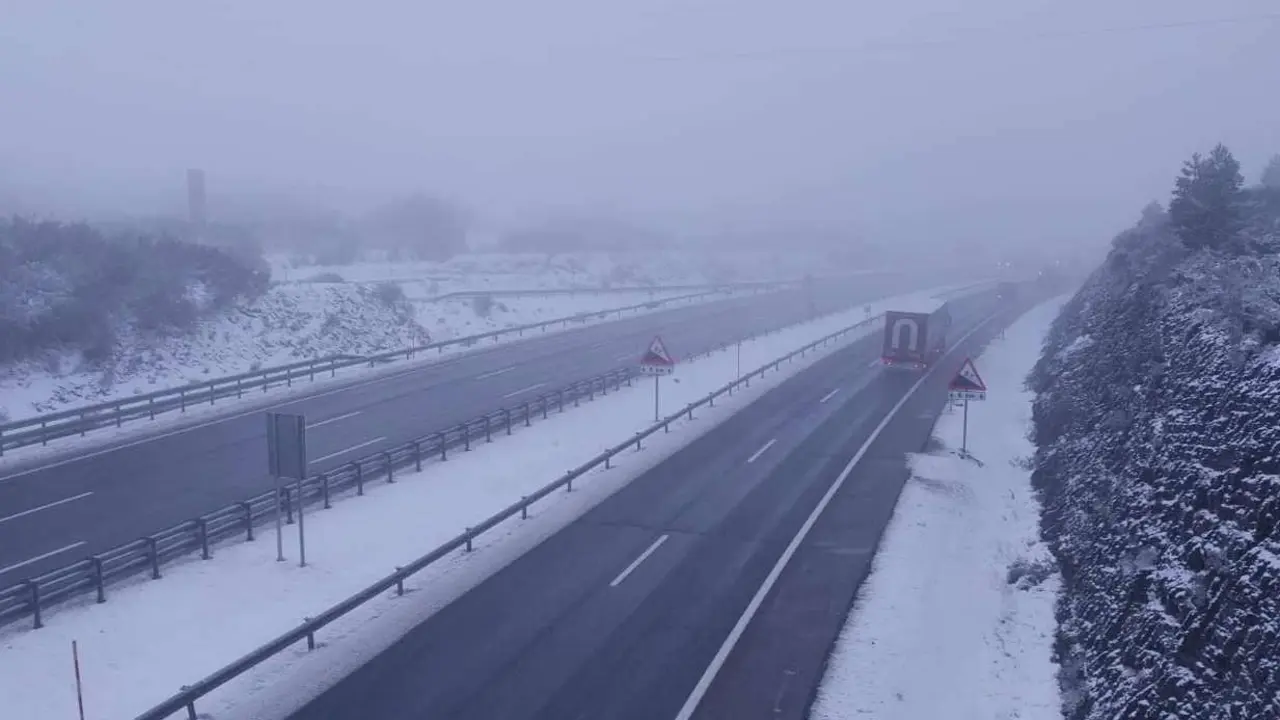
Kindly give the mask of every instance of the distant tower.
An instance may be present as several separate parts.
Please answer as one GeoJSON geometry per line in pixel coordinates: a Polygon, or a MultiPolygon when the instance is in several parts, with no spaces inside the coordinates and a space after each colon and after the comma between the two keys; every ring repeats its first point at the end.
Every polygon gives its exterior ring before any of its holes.
{"type": "Polygon", "coordinates": [[[201,169],[192,168],[187,170],[187,185],[189,220],[193,227],[198,229],[204,227],[207,217],[205,172],[201,169]]]}

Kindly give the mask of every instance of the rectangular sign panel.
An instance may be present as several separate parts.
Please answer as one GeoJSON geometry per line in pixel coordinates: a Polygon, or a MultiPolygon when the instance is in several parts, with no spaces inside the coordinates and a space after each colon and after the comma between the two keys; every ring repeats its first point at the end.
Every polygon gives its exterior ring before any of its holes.
{"type": "Polygon", "coordinates": [[[307,460],[305,436],[306,424],[304,415],[281,413],[267,413],[267,431],[269,472],[273,477],[297,479],[305,479],[307,471],[307,460]]]}

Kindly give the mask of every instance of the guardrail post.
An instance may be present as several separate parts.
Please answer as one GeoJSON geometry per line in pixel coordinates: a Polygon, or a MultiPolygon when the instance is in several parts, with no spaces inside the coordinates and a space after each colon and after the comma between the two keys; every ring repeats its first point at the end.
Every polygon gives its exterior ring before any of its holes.
{"type": "Polygon", "coordinates": [[[40,595],[38,583],[34,580],[26,580],[25,582],[28,586],[30,594],[29,601],[32,609],[34,629],[39,629],[43,627],[40,603],[40,595]]]}
{"type": "Polygon", "coordinates": [[[201,545],[201,553],[202,559],[206,560],[210,559],[207,526],[207,522],[204,518],[200,518],[193,521],[195,522],[201,545]]]}
{"type": "Polygon", "coordinates": [[[716,393],[714,392],[709,394],[708,399],[709,407],[714,407],[714,401],[716,393]]]}
{"type": "Polygon", "coordinates": [[[244,520],[246,527],[246,542],[250,542],[254,540],[254,535],[252,521],[252,505],[248,502],[241,502],[239,504],[244,513],[244,520]]]}
{"type": "Polygon", "coordinates": [[[521,496],[521,519],[523,520],[528,518],[528,496],[521,496]]]}
{"type": "Polygon", "coordinates": [[[80,437],[84,437],[86,433],[87,416],[87,412],[80,412],[81,429],[80,437]]]}
{"type": "Polygon", "coordinates": [[[440,461],[447,461],[447,444],[445,435],[443,432],[436,435],[439,449],[440,449],[440,461]]]}
{"type": "Polygon", "coordinates": [[[103,562],[100,556],[95,555],[90,558],[93,565],[93,570],[97,596],[95,601],[100,604],[106,602],[105,589],[105,581],[103,567],[103,562]]]}
{"type": "Polygon", "coordinates": [[[334,377],[336,374],[336,361],[331,360],[330,365],[331,377],[334,377]]]}
{"type": "Polygon", "coordinates": [[[548,416],[548,410],[550,402],[550,395],[540,395],[536,401],[541,405],[542,413],[542,418],[545,420],[548,416]]]}
{"type": "Polygon", "coordinates": [[[641,448],[641,433],[637,432],[636,435],[635,445],[638,452],[641,448]]]}
{"type": "Polygon", "coordinates": [[[155,536],[149,536],[145,538],[148,546],[148,553],[150,557],[152,566],[152,579],[160,579],[161,577],[157,543],[155,536]]]}
{"type": "Polygon", "coordinates": [[[387,451],[383,453],[386,464],[387,479],[388,483],[394,483],[394,471],[391,452],[387,451]]]}
{"type": "Polygon", "coordinates": [[[241,379],[237,377],[236,382],[236,389],[237,399],[242,398],[243,388],[241,379]]]}
{"type": "Polygon", "coordinates": [[[286,370],[285,374],[286,376],[286,381],[287,387],[291,387],[292,383],[292,374],[293,374],[292,370],[286,370]]]}
{"type": "Polygon", "coordinates": [[[421,471],[422,467],[422,461],[421,442],[416,439],[413,443],[413,447],[415,467],[415,471],[421,471]]]}
{"type": "Polygon", "coordinates": [[[321,484],[323,501],[323,509],[331,509],[330,496],[330,485],[327,473],[320,473],[319,478],[321,484]]]}
{"type": "Polygon", "coordinates": [[[122,411],[122,403],[117,403],[115,408],[116,418],[116,426],[117,428],[121,427],[122,423],[122,419],[121,415],[122,411]]]}
{"type": "Polygon", "coordinates": [[[593,401],[595,393],[594,390],[594,378],[587,381],[589,393],[589,400],[593,401]]]}
{"type": "MultiPolygon", "coordinates": [[[[310,630],[307,634],[307,646],[309,651],[314,651],[316,646],[314,632],[310,630]]],[[[304,617],[304,623],[309,624],[314,619],[310,617],[304,617]]]]}
{"type": "Polygon", "coordinates": [[[605,458],[605,468],[610,470],[611,466],[611,459],[612,455],[606,455],[605,458]]]}
{"type": "Polygon", "coordinates": [[[687,412],[688,417],[689,421],[693,419],[693,409],[692,405],[690,405],[687,412]]]}
{"type": "Polygon", "coordinates": [[[309,362],[309,380],[314,382],[315,376],[315,361],[313,360],[309,362]]]}
{"type": "MultiPolygon", "coordinates": [[[[194,706],[194,700],[187,703],[186,707],[188,715],[188,720],[199,720],[194,706]]],[[[189,689],[189,686],[183,686],[181,690],[185,691],[189,689]]]]}
{"type": "Polygon", "coordinates": [[[471,451],[469,423],[464,423],[460,426],[464,442],[464,451],[471,451]]]}
{"type": "Polygon", "coordinates": [[[210,401],[210,405],[214,405],[215,397],[215,387],[216,383],[211,381],[209,385],[210,401]]]}
{"type": "Polygon", "coordinates": [[[529,428],[531,419],[530,403],[526,401],[523,405],[524,417],[524,425],[529,428]]]}
{"type": "Polygon", "coordinates": [[[664,433],[669,433],[669,429],[670,425],[669,421],[664,421],[663,425],[664,429],[664,433]]]}
{"type": "Polygon", "coordinates": [[[564,399],[563,390],[557,390],[558,408],[558,412],[563,412],[564,408],[564,399]]]}
{"type": "Polygon", "coordinates": [[[472,543],[474,536],[472,532],[472,528],[468,527],[465,530],[466,540],[466,544],[465,548],[467,552],[471,552],[473,549],[472,543]]]}
{"type": "Polygon", "coordinates": [[[179,393],[180,397],[180,411],[184,413],[186,405],[185,400],[185,389],[180,389],[179,393]]]}
{"type": "Polygon", "coordinates": [[[504,407],[502,410],[504,420],[505,428],[505,432],[508,436],[511,435],[512,430],[511,425],[510,410],[504,407]]]}
{"type": "MultiPolygon", "coordinates": [[[[403,596],[404,592],[404,586],[403,584],[404,580],[403,576],[397,576],[397,596],[403,596]]],[[[403,570],[402,566],[395,566],[395,572],[399,573],[403,570]]]]}
{"type": "Polygon", "coordinates": [[[352,465],[355,471],[355,479],[357,487],[357,495],[362,497],[364,493],[363,482],[363,476],[362,467],[359,462],[353,462],[352,465]]]}
{"type": "Polygon", "coordinates": [[[492,443],[492,436],[490,419],[488,415],[483,417],[485,437],[486,435],[486,443],[492,443]]]}
{"type": "Polygon", "coordinates": [[[293,524],[294,522],[293,514],[292,495],[290,488],[286,485],[281,488],[282,493],[283,495],[282,500],[286,514],[286,524],[293,524]]]}

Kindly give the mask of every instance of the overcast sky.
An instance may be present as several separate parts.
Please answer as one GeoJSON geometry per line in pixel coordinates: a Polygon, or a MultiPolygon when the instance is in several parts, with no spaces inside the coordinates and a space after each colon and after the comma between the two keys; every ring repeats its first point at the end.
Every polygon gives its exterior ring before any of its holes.
{"type": "Polygon", "coordinates": [[[1280,150],[1280,8],[1274,0],[518,0],[437,1],[217,0],[0,0],[0,183],[31,185],[87,213],[136,209],[181,198],[184,167],[203,166],[213,187],[319,192],[358,206],[394,192],[423,190],[461,199],[501,223],[560,209],[599,208],[673,227],[793,225],[848,230],[896,241],[1082,242],[1110,238],[1151,198],[1165,199],[1182,159],[1221,140],[1234,150],[1252,181],[1267,156],[1280,150]],[[1248,23],[1194,23],[1244,17],[1248,23]]]}

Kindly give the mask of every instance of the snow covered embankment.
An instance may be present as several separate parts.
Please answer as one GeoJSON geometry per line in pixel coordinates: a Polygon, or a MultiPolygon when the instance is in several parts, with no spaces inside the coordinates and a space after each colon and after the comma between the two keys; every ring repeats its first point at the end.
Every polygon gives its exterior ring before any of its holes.
{"type": "Polygon", "coordinates": [[[970,403],[968,449],[983,465],[959,457],[963,421],[958,409],[941,416],[933,432],[943,448],[909,457],[912,473],[832,655],[810,717],[814,720],[840,720],[861,717],[889,720],[944,718],[951,720],[1057,720],[1061,715],[1052,652],[1055,624],[1053,610],[1060,582],[1047,548],[1038,540],[1039,505],[1031,489],[1027,459],[1033,449],[1027,438],[1032,400],[1021,381],[1037,359],[1044,333],[1061,302],[1048,302],[1033,309],[1008,330],[1004,340],[995,340],[975,362],[989,387],[988,400],[970,403]]]}
{"type": "Polygon", "coordinates": [[[1280,304],[1267,293],[1280,282],[1280,266],[1275,257],[1229,257],[1208,252],[1188,257],[1177,239],[1159,228],[1140,228],[1120,237],[1109,259],[1067,305],[1053,327],[1031,382],[1035,392],[1036,483],[1046,502],[1044,532],[1063,567],[1065,583],[1060,607],[1062,680],[1068,718],[1152,720],[1280,718],[1280,454],[1280,348],[1280,304]]]}

